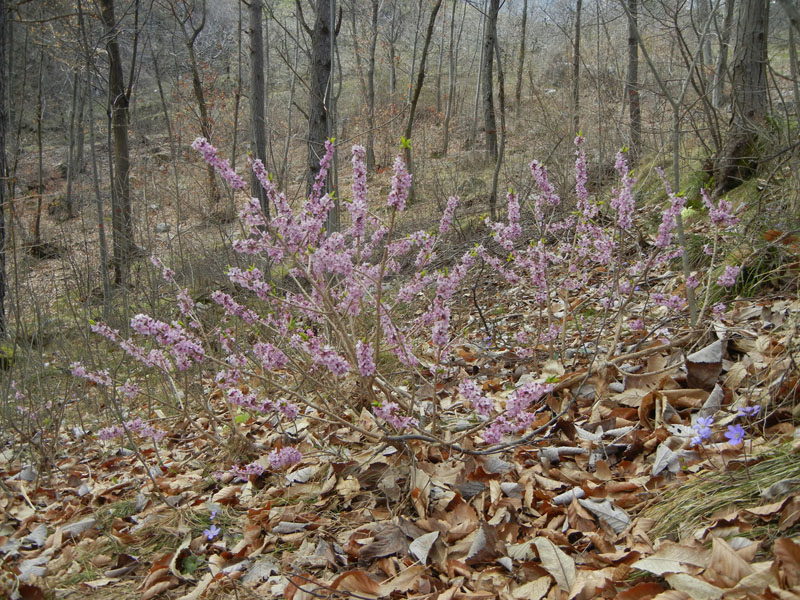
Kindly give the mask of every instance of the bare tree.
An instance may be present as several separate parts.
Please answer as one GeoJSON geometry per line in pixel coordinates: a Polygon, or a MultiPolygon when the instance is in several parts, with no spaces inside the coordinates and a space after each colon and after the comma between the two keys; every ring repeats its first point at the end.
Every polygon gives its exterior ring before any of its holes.
{"type": "Polygon", "coordinates": [[[580,68],[581,56],[580,52],[581,34],[581,26],[582,0],[577,0],[576,5],[574,30],[573,51],[572,76],[572,95],[571,93],[572,104],[571,108],[572,114],[572,133],[578,133],[580,122],[580,68]]]}
{"type": "MultiPolygon", "coordinates": [[[[431,12],[425,36],[417,74],[416,83],[414,87],[409,110],[409,114],[404,133],[404,138],[410,141],[417,106],[422,87],[424,82],[426,61],[431,40],[435,26],[436,18],[440,9],[442,4],[442,0],[436,0],[431,12]]],[[[404,147],[405,161],[410,171],[413,171],[411,147],[410,143],[405,143],[404,147]]],[[[414,191],[414,187],[412,186],[409,200],[413,200],[414,191]]]]}
{"type": "Polygon", "coordinates": [[[99,0],[100,10],[100,17],[104,26],[109,66],[109,105],[113,143],[114,172],[112,198],[113,255],[114,269],[114,281],[116,285],[125,285],[129,282],[130,265],[135,247],[133,237],[132,209],[129,178],[130,168],[130,157],[128,136],[129,120],[129,104],[131,88],[125,86],[118,40],[119,30],[114,11],[114,0],[99,0]]]}
{"type": "MultiPolygon", "coordinates": [[[[206,0],[202,0],[199,8],[200,16],[196,17],[197,8],[195,0],[181,0],[177,2],[169,2],[171,12],[180,26],[188,54],[192,80],[192,87],[197,105],[198,114],[202,136],[212,143],[213,137],[212,121],[209,113],[195,48],[196,40],[206,26],[206,0]],[[179,13],[178,4],[182,9],[179,13]]],[[[220,194],[213,165],[207,164],[206,171],[212,210],[219,211],[220,194]]],[[[217,216],[222,216],[221,211],[217,216]]]]}
{"type": "Polygon", "coordinates": [[[484,59],[481,70],[483,105],[485,150],[487,159],[496,160],[498,155],[497,142],[497,129],[494,105],[494,83],[493,79],[494,49],[497,42],[497,22],[500,0],[490,0],[487,13],[483,45],[483,53],[484,59]]]}
{"type": "Polygon", "coordinates": [[[375,74],[376,52],[378,33],[378,19],[380,4],[380,0],[371,0],[371,19],[370,42],[368,59],[367,80],[368,126],[366,152],[367,167],[370,171],[374,171],[376,163],[374,147],[375,143],[375,74]]]}
{"type": "Polygon", "coordinates": [[[724,95],[725,81],[728,76],[728,61],[730,40],[733,22],[735,4],[734,0],[725,0],[726,10],[722,30],[720,34],[719,50],[714,70],[714,76],[712,80],[712,105],[716,108],[721,108],[724,101],[724,95]]]}
{"type": "Polygon", "coordinates": [[[5,338],[7,334],[7,327],[5,307],[6,281],[5,206],[5,194],[7,170],[5,146],[6,116],[6,71],[5,62],[6,26],[5,17],[6,11],[5,0],[0,0],[0,338],[5,338]]]}
{"type": "Polygon", "coordinates": [[[329,135],[327,103],[329,89],[328,82],[331,71],[332,57],[330,52],[332,31],[331,16],[327,0],[317,0],[314,25],[312,30],[303,19],[301,3],[297,0],[298,13],[301,17],[303,26],[312,39],[312,54],[308,146],[308,172],[307,179],[309,192],[319,170],[319,161],[324,153],[323,149],[324,143],[329,135]]]}
{"type": "MultiPolygon", "coordinates": [[[[254,154],[254,158],[260,160],[266,165],[267,150],[266,146],[264,57],[262,23],[263,10],[261,0],[251,0],[249,8],[250,40],[250,96],[251,130],[254,154]]],[[[263,213],[269,216],[269,208],[266,193],[253,172],[251,182],[251,192],[253,196],[258,198],[263,213]]]]}
{"type": "Polygon", "coordinates": [[[639,92],[639,80],[638,76],[639,56],[638,52],[639,46],[637,21],[638,17],[638,9],[637,0],[628,0],[628,61],[626,83],[626,88],[630,122],[629,158],[634,163],[641,152],[641,108],[639,92]]]}
{"type": "Polygon", "coordinates": [[[522,18],[520,28],[520,45],[517,66],[517,74],[515,88],[515,94],[514,98],[516,115],[517,119],[519,118],[519,109],[521,101],[521,95],[526,45],[527,18],[528,14],[528,0],[523,0],[522,18]]]}

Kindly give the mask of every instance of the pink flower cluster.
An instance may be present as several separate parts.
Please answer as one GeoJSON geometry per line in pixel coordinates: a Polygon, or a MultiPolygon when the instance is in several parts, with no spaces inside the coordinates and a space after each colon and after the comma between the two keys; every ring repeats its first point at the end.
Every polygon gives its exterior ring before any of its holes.
{"type": "Polygon", "coordinates": [[[399,415],[400,409],[399,405],[395,402],[384,400],[381,405],[373,408],[373,414],[382,419],[391,426],[400,431],[407,429],[418,424],[418,420],[410,416],[403,416],[399,415]]]}
{"type": "Polygon", "coordinates": [[[247,186],[245,182],[231,167],[229,161],[222,159],[217,156],[217,149],[208,142],[206,138],[198,137],[191,145],[192,148],[200,153],[206,163],[214,167],[223,179],[227,181],[232,188],[237,189],[243,189],[247,186]]]}
{"type": "Polygon", "coordinates": [[[293,447],[288,446],[280,449],[275,449],[270,452],[269,457],[270,467],[274,470],[281,470],[299,463],[303,457],[300,451],[293,447]]]}

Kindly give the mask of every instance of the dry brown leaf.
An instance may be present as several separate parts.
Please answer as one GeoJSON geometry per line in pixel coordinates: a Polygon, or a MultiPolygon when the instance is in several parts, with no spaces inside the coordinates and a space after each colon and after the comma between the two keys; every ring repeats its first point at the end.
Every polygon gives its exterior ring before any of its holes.
{"type": "Polygon", "coordinates": [[[392,594],[398,593],[402,594],[414,588],[416,583],[425,572],[426,568],[422,565],[415,565],[406,569],[394,577],[383,582],[379,586],[378,595],[382,597],[388,596],[392,594]]]}
{"type": "Polygon", "coordinates": [[[543,567],[551,574],[558,585],[564,591],[569,591],[574,583],[576,576],[576,567],[573,559],[554,544],[549,539],[542,537],[538,537],[533,540],[533,544],[536,546],[539,557],[543,567]]]}
{"type": "Polygon", "coordinates": [[[513,598],[519,600],[540,600],[546,596],[552,584],[552,579],[548,576],[544,576],[527,582],[520,586],[512,589],[510,593],[513,598]]]}
{"type": "Polygon", "coordinates": [[[686,357],[687,379],[689,387],[711,390],[715,385],[722,370],[723,350],[723,343],[720,339],[704,348],[686,357]]]}
{"type": "Polygon", "coordinates": [[[776,540],[773,547],[775,556],[783,570],[783,574],[787,583],[791,586],[800,585],[800,546],[792,540],[785,538],[781,538],[776,540]]]}
{"type": "Polygon", "coordinates": [[[337,590],[356,593],[362,595],[367,594],[377,596],[380,591],[380,586],[365,570],[356,569],[344,573],[339,576],[331,583],[330,588],[337,590]]]}
{"type": "Polygon", "coordinates": [[[685,593],[695,600],[719,600],[725,591],[707,582],[684,573],[672,573],[666,575],[665,578],[672,588],[685,593]]]}
{"type": "Polygon", "coordinates": [[[169,578],[154,584],[148,587],[141,596],[140,600],[149,600],[162,593],[177,586],[180,582],[180,580],[173,576],[169,575],[169,578]]]}
{"type": "Polygon", "coordinates": [[[711,581],[723,587],[728,588],[734,587],[737,584],[745,577],[754,573],[753,567],[738,555],[725,540],[715,537],[712,542],[712,550],[706,573],[711,581]],[[711,577],[709,572],[713,570],[715,576],[711,577]]]}
{"type": "Polygon", "coordinates": [[[658,596],[664,592],[664,588],[660,584],[653,582],[643,582],[635,586],[616,595],[615,600],[650,600],[658,596]]]}

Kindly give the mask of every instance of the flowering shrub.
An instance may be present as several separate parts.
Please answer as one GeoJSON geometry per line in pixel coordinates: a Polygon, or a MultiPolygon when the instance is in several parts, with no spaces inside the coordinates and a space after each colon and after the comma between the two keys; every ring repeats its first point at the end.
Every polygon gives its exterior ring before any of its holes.
{"type": "MultiPolygon", "coordinates": [[[[342,232],[327,232],[324,225],[335,200],[323,190],[334,148],[329,141],[311,192],[301,206],[291,206],[257,159],[250,164],[275,212],[268,220],[255,197],[248,200],[239,214],[245,232],[233,248],[254,263],[247,269],[231,267],[227,273],[238,293],[216,291],[209,296],[224,314],[217,328],[208,328],[198,316],[195,301],[175,281],[175,274],[154,257],[153,264],[176,289],[176,305],[181,317],[169,323],[144,315],[134,315],[129,325],[135,336],[127,338],[104,323],[94,323],[91,329],[120,347],[132,358],[157,371],[174,387],[173,376],[178,372],[204,381],[204,394],[224,398],[230,407],[231,429],[236,432],[236,411],[269,415],[279,429],[307,411],[359,431],[374,442],[409,435],[443,445],[437,407],[425,415],[410,393],[379,366],[389,354],[410,373],[436,381],[447,369],[446,363],[456,338],[451,328],[453,299],[473,265],[482,260],[513,285],[525,285],[541,310],[536,330],[518,331],[519,354],[531,354],[538,345],[564,343],[568,323],[582,327],[582,316],[570,313],[570,294],[601,306],[604,311],[599,333],[614,337],[608,352],[613,354],[623,326],[660,336],[669,335],[662,322],[650,322],[642,307],[656,305],[673,315],[680,315],[687,305],[683,295],[669,291],[655,291],[644,285],[652,268],[682,254],[671,236],[685,201],[667,188],[669,202],[650,252],[634,247],[635,207],[633,191],[635,180],[621,151],[614,164],[621,180],[609,203],[611,213],[586,191],[587,169],[582,137],[576,143],[576,211],[565,214],[545,167],[534,160],[529,167],[539,192],[523,200],[509,192],[507,222],[485,221],[504,256],[500,257],[482,244],[465,253],[448,269],[430,271],[438,249],[451,227],[459,198],[450,198],[436,230],[397,236],[397,216],[405,209],[412,178],[399,155],[395,161],[390,193],[382,210],[369,212],[364,148],[353,147],[352,197],[343,201],[350,223],[342,232]],[[353,380],[381,429],[369,431],[354,423],[353,380]],[[521,207],[528,207],[534,217],[534,241],[522,245],[521,207]],[[271,279],[269,269],[279,266],[287,275],[281,280],[271,279]],[[402,273],[402,264],[413,264],[412,273],[402,273]]],[[[506,436],[522,434],[531,427],[546,395],[555,389],[551,382],[528,382],[512,392],[502,405],[484,394],[476,381],[466,378],[457,387],[476,414],[476,428],[486,445],[500,444],[506,436]]],[[[205,139],[199,138],[193,145],[234,189],[243,189],[244,181],[205,139]]],[[[119,385],[107,371],[93,372],[76,363],[72,373],[133,400],[140,392],[128,382],[119,385]]],[[[268,454],[269,469],[282,470],[303,460],[299,449],[286,445],[268,454]]],[[[728,204],[710,205],[712,221],[721,228],[735,224],[728,204]]],[[[268,467],[257,462],[232,469],[241,478],[261,475],[268,467]]],[[[124,427],[160,438],[144,425],[128,421],[124,427]]],[[[710,422],[696,429],[698,444],[710,435],[710,422]]],[[[686,286],[699,287],[702,282],[693,276],[686,286]]],[[[101,434],[107,438],[120,432],[113,427],[101,434]]],[[[739,273],[725,270],[725,282],[739,273]]]]}

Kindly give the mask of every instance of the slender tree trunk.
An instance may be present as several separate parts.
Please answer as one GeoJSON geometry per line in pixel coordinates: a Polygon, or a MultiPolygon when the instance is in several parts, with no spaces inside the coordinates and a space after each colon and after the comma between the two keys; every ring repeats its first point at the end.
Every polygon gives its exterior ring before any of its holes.
{"type": "Polygon", "coordinates": [[[735,0],[725,0],[726,8],[722,31],[720,36],[719,51],[715,66],[712,84],[712,105],[717,109],[721,108],[724,102],[725,81],[728,77],[728,62],[730,39],[733,26],[733,21],[735,4],[735,0]]]}
{"type": "Polygon", "coordinates": [[[378,21],[380,0],[372,0],[371,4],[372,8],[371,17],[371,33],[368,62],[367,81],[368,125],[366,152],[367,167],[370,172],[374,171],[376,163],[374,147],[375,145],[375,91],[374,87],[377,38],[378,38],[378,21]]]}
{"type": "MultiPolygon", "coordinates": [[[[417,105],[425,77],[425,68],[430,42],[434,31],[436,18],[442,4],[442,0],[436,0],[431,12],[426,32],[421,55],[418,68],[416,83],[414,87],[410,106],[408,119],[405,127],[404,136],[405,140],[411,140],[412,129],[417,105]]],[[[407,166],[410,172],[413,172],[411,144],[407,143],[404,148],[405,160],[407,166]]],[[[414,188],[413,184],[410,193],[409,202],[413,201],[414,197],[414,188]]]]}
{"type": "MultiPolygon", "coordinates": [[[[203,88],[202,81],[194,49],[194,44],[187,39],[187,46],[192,77],[192,87],[198,107],[201,131],[202,136],[211,142],[213,138],[213,131],[203,88]]],[[[220,194],[213,165],[207,164],[206,169],[210,198],[210,205],[213,210],[219,210],[220,194]]]]}
{"type": "Polygon", "coordinates": [[[572,133],[577,133],[580,128],[580,63],[581,57],[580,53],[582,0],[577,0],[576,5],[573,50],[572,79],[572,133]]]}
{"type": "Polygon", "coordinates": [[[5,338],[7,334],[7,326],[5,306],[6,285],[6,247],[5,240],[6,236],[5,215],[5,192],[7,183],[6,178],[8,172],[6,158],[5,138],[7,114],[6,107],[6,85],[7,77],[5,56],[6,34],[6,24],[5,15],[6,11],[5,0],[0,0],[0,339],[5,338]]]}
{"type": "MultiPolygon", "coordinates": [[[[236,56],[237,62],[236,85],[234,93],[234,108],[231,156],[230,162],[233,169],[236,170],[236,162],[238,150],[239,119],[243,87],[242,67],[243,61],[243,30],[242,3],[237,1],[237,49],[236,56]]],[[[229,196],[233,197],[232,192],[229,196]]]]}
{"type": "Polygon", "coordinates": [[[487,159],[496,160],[498,152],[497,145],[497,129],[494,105],[494,76],[493,72],[494,58],[494,49],[496,42],[497,20],[499,9],[499,0],[490,0],[486,21],[483,49],[484,60],[481,71],[483,104],[485,151],[487,159]]]}
{"type": "MultiPolygon", "coordinates": [[[[265,100],[264,95],[265,89],[264,66],[262,20],[262,3],[258,1],[251,1],[249,9],[250,39],[250,91],[251,135],[255,159],[260,160],[267,165],[266,146],[265,113],[265,100]]],[[[265,192],[254,173],[251,173],[251,192],[253,197],[258,198],[263,214],[269,216],[269,211],[268,201],[265,192]]]]}
{"type": "Polygon", "coordinates": [[[779,0],[779,2],[789,18],[791,26],[794,28],[797,33],[800,33],[800,10],[797,5],[793,0],[779,0]]]}
{"type": "Polygon", "coordinates": [[[113,0],[99,0],[101,11],[100,15],[104,25],[109,65],[109,104],[113,141],[114,173],[114,190],[112,206],[114,281],[116,285],[126,285],[129,279],[130,267],[134,245],[133,240],[132,213],[129,178],[130,168],[130,158],[128,137],[129,119],[128,113],[129,99],[125,88],[118,39],[118,32],[113,0]]]}
{"type": "Polygon", "coordinates": [[[450,26],[450,41],[448,49],[448,62],[449,66],[448,79],[448,91],[445,114],[444,125],[442,148],[441,152],[442,156],[446,156],[449,148],[450,130],[450,126],[455,99],[457,68],[456,56],[455,21],[457,2],[453,2],[450,26]]]}
{"type": "Polygon", "coordinates": [[[32,236],[33,240],[30,250],[34,255],[41,250],[42,241],[41,238],[41,216],[44,191],[43,166],[43,147],[42,132],[44,113],[43,88],[43,69],[44,55],[43,48],[40,46],[38,72],[37,101],[36,131],[38,162],[37,193],[37,207],[35,216],[32,236]]]}
{"type": "Polygon", "coordinates": [[[307,189],[310,193],[316,177],[319,171],[319,162],[324,155],[324,144],[329,135],[328,93],[330,89],[329,80],[331,74],[332,58],[331,48],[332,28],[329,0],[317,0],[315,22],[311,33],[312,53],[308,145],[307,174],[307,189]]]}
{"type": "Polygon", "coordinates": [[[67,180],[67,188],[65,202],[65,206],[67,213],[67,217],[71,218],[75,216],[75,204],[73,196],[73,182],[75,175],[75,158],[76,136],[76,117],[79,92],[79,73],[77,68],[73,69],[72,86],[72,99],[70,113],[67,170],[66,176],[67,180]]]}
{"type": "Polygon", "coordinates": [[[441,107],[442,95],[441,90],[442,70],[444,50],[445,41],[446,9],[446,0],[445,1],[445,9],[444,14],[445,16],[442,25],[439,46],[436,81],[436,108],[437,116],[441,111],[441,107]]]}
{"type": "MultiPolygon", "coordinates": [[[[89,42],[84,22],[82,6],[82,0],[77,1],[79,24],[86,63],[86,94],[88,106],[90,148],[92,171],[92,176],[97,214],[98,236],[100,255],[100,268],[103,296],[103,319],[107,321],[110,313],[111,289],[111,283],[108,270],[108,254],[104,222],[104,214],[97,163],[95,134],[94,103],[92,91],[91,78],[94,71],[93,59],[94,54],[89,42]]],[[[91,285],[88,292],[92,292],[91,285]]]]}
{"type": "Polygon", "coordinates": [[[350,19],[351,39],[353,52],[356,62],[356,70],[358,77],[359,84],[362,96],[366,98],[367,94],[367,85],[362,62],[361,49],[361,45],[359,40],[357,22],[357,16],[358,8],[355,2],[351,2],[350,9],[350,19]]]}
{"type": "Polygon", "coordinates": [[[494,46],[494,50],[497,62],[498,86],[498,98],[500,122],[500,139],[497,158],[496,159],[492,182],[492,188],[490,196],[490,214],[493,221],[497,221],[497,196],[499,176],[504,156],[505,146],[505,91],[504,76],[499,45],[496,39],[494,46]]]}
{"type": "Polygon", "coordinates": [[[793,84],[795,111],[795,115],[800,117],[800,70],[798,67],[798,58],[796,44],[793,31],[790,28],[788,41],[789,45],[790,65],[790,72],[793,84]]]}
{"type": "Polygon", "coordinates": [[[526,52],[526,36],[528,9],[528,0],[523,0],[520,47],[518,56],[517,71],[514,100],[516,113],[515,116],[518,121],[521,101],[521,95],[525,56],[526,52]]]}
{"type": "MultiPolygon", "coordinates": [[[[483,74],[485,57],[485,40],[487,28],[487,11],[488,13],[487,3],[491,0],[485,0],[482,4],[481,17],[481,36],[476,44],[480,47],[479,68],[479,73],[483,74]]],[[[481,89],[483,80],[482,76],[476,78],[476,88],[474,101],[472,127],[471,129],[470,142],[473,143],[477,141],[478,115],[478,108],[481,95],[481,89]]]]}
{"type": "Polygon", "coordinates": [[[628,98],[630,126],[629,160],[634,164],[641,154],[641,111],[638,74],[639,58],[638,28],[637,24],[638,12],[637,0],[628,0],[628,63],[626,83],[628,98]]]}

